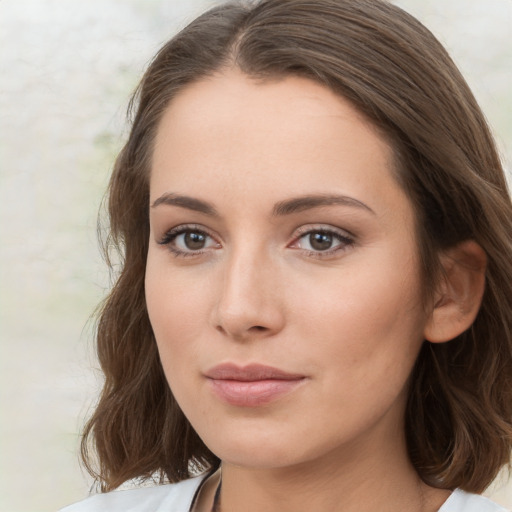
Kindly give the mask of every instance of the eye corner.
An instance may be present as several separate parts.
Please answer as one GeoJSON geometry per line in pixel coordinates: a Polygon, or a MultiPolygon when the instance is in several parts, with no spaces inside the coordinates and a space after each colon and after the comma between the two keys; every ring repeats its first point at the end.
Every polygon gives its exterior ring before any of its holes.
{"type": "Polygon", "coordinates": [[[190,257],[199,256],[208,252],[213,249],[218,249],[222,247],[217,238],[213,235],[203,226],[192,224],[181,224],[166,231],[160,238],[156,240],[157,244],[166,247],[175,257],[190,257]]]}
{"type": "Polygon", "coordinates": [[[326,258],[340,255],[354,245],[355,241],[355,237],[346,230],[327,225],[307,225],[301,227],[297,230],[292,240],[287,247],[297,250],[303,251],[308,257],[321,258],[326,258]],[[304,246],[301,246],[301,240],[305,239],[304,246]],[[316,240],[311,237],[316,235],[316,240]]]}

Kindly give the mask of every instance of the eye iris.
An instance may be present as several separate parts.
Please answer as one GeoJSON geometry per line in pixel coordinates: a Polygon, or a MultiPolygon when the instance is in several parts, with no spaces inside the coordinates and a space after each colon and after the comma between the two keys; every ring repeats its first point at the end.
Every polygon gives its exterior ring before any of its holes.
{"type": "Polygon", "coordinates": [[[309,239],[310,244],[313,249],[321,251],[331,248],[333,241],[332,235],[325,233],[319,232],[315,232],[317,233],[310,234],[309,239]]]}
{"type": "Polygon", "coordinates": [[[191,250],[199,250],[205,247],[206,239],[206,235],[202,233],[196,232],[186,232],[184,238],[184,242],[187,248],[191,250]]]}

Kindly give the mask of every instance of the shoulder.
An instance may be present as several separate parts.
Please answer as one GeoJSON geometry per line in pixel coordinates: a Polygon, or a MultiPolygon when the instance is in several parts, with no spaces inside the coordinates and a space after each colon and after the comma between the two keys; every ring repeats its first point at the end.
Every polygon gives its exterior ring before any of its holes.
{"type": "Polygon", "coordinates": [[[505,508],[482,496],[468,493],[457,488],[450,496],[438,512],[509,512],[505,508]]]}
{"type": "Polygon", "coordinates": [[[93,495],[82,501],[64,508],[59,512],[188,512],[196,491],[205,476],[200,476],[179,483],[125,490],[93,495]]]}

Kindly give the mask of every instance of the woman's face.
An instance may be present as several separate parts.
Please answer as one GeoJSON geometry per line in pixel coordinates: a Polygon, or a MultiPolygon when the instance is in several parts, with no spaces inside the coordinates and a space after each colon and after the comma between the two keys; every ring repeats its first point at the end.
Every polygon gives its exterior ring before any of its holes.
{"type": "Polygon", "coordinates": [[[150,184],[150,217],[151,229],[146,278],[147,305],[165,373],[173,393],[189,421],[208,447],[223,460],[242,466],[281,467],[346,454],[356,446],[392,446],[401,439],[407,383],[421,344],[427,316],[421,302],[420,276],[412,206],[392,175],[392,152],[387,144],[350,104],[317,83],[298,77],[260,83],[232,70],[189,86],[174,99],[164,116],[157,133],[150,184]]]}

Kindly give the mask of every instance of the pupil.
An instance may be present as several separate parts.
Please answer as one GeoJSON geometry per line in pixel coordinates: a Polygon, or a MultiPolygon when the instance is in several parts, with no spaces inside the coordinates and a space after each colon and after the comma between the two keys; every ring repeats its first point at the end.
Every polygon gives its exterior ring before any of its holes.
{"type": "Polygon", "coordinates": [[[310,244],[313,249],[323,251],[321,250],[326,250],[330,248],[332,244],[332,236],[325,233],[318,232],[310,235],[310,244]]]}
{"type": "Polygon", "coordinates": [[[187,248],[191,250],[198,250],[204,248],[206,238],[204,234],[195,232],[189,232],[185,234],[184,242],[187,248]]]}

